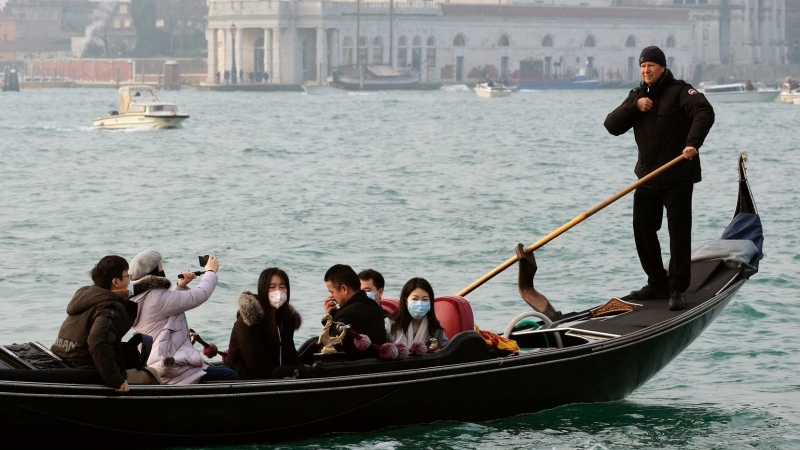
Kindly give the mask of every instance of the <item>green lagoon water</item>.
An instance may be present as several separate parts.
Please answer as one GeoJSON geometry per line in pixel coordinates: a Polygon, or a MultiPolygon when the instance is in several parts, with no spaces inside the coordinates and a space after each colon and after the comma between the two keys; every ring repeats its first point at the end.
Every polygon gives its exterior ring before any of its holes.
{"type": "MultiPolygon", "coordinates": [[[[191,326],[224,348],[234,321],[237,292],[255,288],[260,270],[276,264],[290,273],[293,304],[305,318],[296,336],[298,343],[318,334],[322,300],[327,294],[322,277],[329,265],[346,262],[357,270],[373,267],[387,277],[386,295],[395,298],[406,279],[421,275],[431,282],[437,295],[453,294],[513,255],[514,244],[533,242],[634,181],[635,148],[632,134],[614,138],[601,126],[606,114],[624,98],[626,91],[564,92],[520,92],[507,99],[481,100],[468,91],[392,92],[323,97],[292,93],[162,92],[162,98],[176,102],[192,116],[182,130],[115,132],[91,130],[91,119],[117,108],[114,90],[64,89],[0,93],[0,343],[37,340],[51,344],[65,315],[65,306],[77,288],[90,282],[88,271],[103,254],[120,254],[129,259],[141,250],[154,249],[165,255],[164,268],[170,276],[196,267],[198,254],[214,253],[221,260],[220,284],[208,303],[187,314],[191,326]]],[[[736,202],[736,155],[745,150],[751,155],[749,178],[764,223],[766,255],[759,274],[746,284],[714,323],[670,365],[623,402],[572,406],[490,423],[442,423],[363,434],[345,434],[279,445],[239,447],[297,449],[800,449],[800,250],[798,106],[775,104],[717,104],[717,122],[702,149],[703,181],[695,187],[693,239],[716,239],[730,219],[736,202]]],[[[536,252],[539,268],[536,285],[563,311],[585,309],[646,283],[637,258],[630,224],[632,196],[625,197],[536,252]]],[[[516,271],[513,267],[468,296],[480,327],[500,332],[514,315],[528,308],[516,293],[516,271]]],[[[502,409],[504,404],[475,397],[476,407],[502,409]]],[[[546,380],[530,379],[530,389],[547,389],[546,380]]]]}

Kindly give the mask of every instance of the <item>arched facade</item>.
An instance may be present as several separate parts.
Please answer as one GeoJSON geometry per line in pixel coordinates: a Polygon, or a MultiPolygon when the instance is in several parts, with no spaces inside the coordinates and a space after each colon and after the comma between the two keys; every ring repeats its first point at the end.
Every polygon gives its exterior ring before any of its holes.
{"type": "Polygon", "coordinates": [[[408,50],[407,39],[405,36],[401,36],[398,40],[397,47],[397,68],[404,68],[408,66],[408,50]]]}
{"type": "Polygon", "coordinates": [[[542,39],[541,47],[553,47],[554,45],[554,38],[552,35],[548,34],[542,39]]]}
{"type": "Polygon", "coordinates": [[[427,67],[431,68],[432,67],[436,67],[436,42],[435,38],[431,36],[427,39],[426,46],[426,59],[427,67]]]}
{"type": "Polygon", "coordinates": [[[383,64],[384,59],[383,54],[383,41],[381,37],[374,37],[372,44],[373,55],[372,64],[383,64]]]}
{"type": "Polygon", "coordinates": [[[347,36],[342,40],[342,66],[349,66],[355,64],[355,60],[353,58],[353,41],[351,37],[347,36]]]}

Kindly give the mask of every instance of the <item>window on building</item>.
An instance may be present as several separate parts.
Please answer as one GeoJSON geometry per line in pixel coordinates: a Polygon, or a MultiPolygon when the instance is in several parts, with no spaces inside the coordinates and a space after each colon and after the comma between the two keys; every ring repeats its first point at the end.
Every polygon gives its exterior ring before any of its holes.
{"type": "Polygon", "coordinates": [[[119,6],[119,12],[123,14],[129,13],[128,12],[128,6],[129,5],[120,3],[119,6]]]}
{"type": "Polygon", "coordinates": [[[508,36],[506,35],[502,35],[504,36],[501,36],[498,42],[498,46],[503,47],[509,47],[510,45],[510,40],[508,36]]]}
{"type": "Polygon", "coordinates": [[[683,4],[683,0],[673,0],[673,4],[677,5],[681,5],[683,4]]]}
{"type": "Polygon", "coordinates": [[[353,57],[353,40],[349,37],[345,37],[342,43],[342,66],[348,66],[354,64],[353,57]]]}
{"type": "Polygon", "coordinates": [[[709,31],[706,27],[706,29],[703,29],[703,39],[704,41],[708,41],[709,39],[709,31]]]}
{"type": "Polygon", "coordinates": [[[675,58],[673,57],[668,57],[667,60],[667,67],[671,68],[673,71],[675,68],[675,58]]]}
{"type": "Polygon", "coordinates": [[[453,45],[456,47],[464,47],[465,45],[465,38],[463,34],[458,34],[454,40],[453,45]]]}
{"type": "Polygon", "coordinates": [[[415,36],[412,42],[412,68],[416,70],[420,70],[422,62],[421,54],[421,50],[422,42],[421,37],[415,36]]]}
{"type": "Polygon", "coordinates": [[[676,46],[676,42],[674,37],[672,36],[667,37],[666,46],[668,48],[673,48],[676,46]]]}
{"type": "Polygon", "coordinates": [[[363,36],[359,38],[358,60],[359,64],[368,64],[368,39],[363,36]]]}
{"type": "Polygon", "coordinates": [[[554,40],[552,36],[548,34],[543,38],[542,43],[542,47],[553,47],[554,45],[554,40]]]}
{"type": "Polygon", "coordinates": [[[436,43],[434,37],[429,37],[427,41],[426,57],[427,67],[436,67],[436,43]]]}
{"type": "Polygon", "coordinates": [[[397,64],[399,68],[404,68],[408,65],[407,56],[407,39],[402,35],[398,40],[398,45],[397,64]]]}
{"type": "Polygon", "coordinates": [[[636,40],[635,36],[631,35],[627,38],[625,45],[625,47],[631,48],[632,47],[636,47],[636,40]]]}
{"type": "Polygon", "coordinates": [[[685,4],[690,5],[696,4],[696,0],[685,0],[685,4]]]}
{"type": "Polygon", "coordinates": [[[373,64],[383,64],[383,42],[381,37],[377,37],[373,39],[373,64]]]}
{"type": "Polygon", "coordinates": [[[584,43],[584,47],[595,47],[596,44],[595,39],[592,35],[586,37],[584,43]]]}

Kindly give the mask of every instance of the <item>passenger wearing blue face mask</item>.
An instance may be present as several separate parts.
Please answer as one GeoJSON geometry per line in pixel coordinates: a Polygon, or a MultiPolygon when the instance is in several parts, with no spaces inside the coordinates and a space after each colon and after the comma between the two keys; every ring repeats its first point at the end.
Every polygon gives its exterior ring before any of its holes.
{"type": "Polygon", "coordinates": [[[416,340],[427,344],[430,339],[437,339],[439,348],[443,348],[448,342],[443,328],[437,319],[433,308],[435,295],[431,286],[424,278],[413,278],[405,284],[401,290],[398,309],[385,320],[387,335],[390,342],[402,343],[409,347],[416,340]]]}
{"type": "Polygon", "coordinates": [[[382,295],[384,291],[385,281],[383,276],[378,272],[373,269],[367,269],[362,271],[358,274],[361,289],[366,293],[367,297],[373,300],[380,306],[382,295]]]}

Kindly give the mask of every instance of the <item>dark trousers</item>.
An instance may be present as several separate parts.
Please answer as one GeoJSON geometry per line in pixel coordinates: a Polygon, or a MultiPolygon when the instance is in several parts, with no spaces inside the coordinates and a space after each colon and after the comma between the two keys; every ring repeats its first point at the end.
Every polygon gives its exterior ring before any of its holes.
{"type": "Polygon", "coordinates": [[[216,365],[210,365],[205,370],[206,374],[200,378],[200,382],[211,381],[219,381],[238,380],[239,376],[237,372],[224,366],[216,365]]]}
{"type": "Polygon", "coordinates": [[[648,277],[648,284],[657,287],[669,284],[671,290],[683,292],[688,288],[691,278],[691,254],[692,200],[693,184],[689,183],[662,188],[637,187],[634,195],[633,224],[636,247],[641,264],[648,277]],[[670,241],[670,256],[669,273],[664,269],[661,257],[661,248],[656,231],[661,229],[664,208],[666,208],[670,241]]]}

